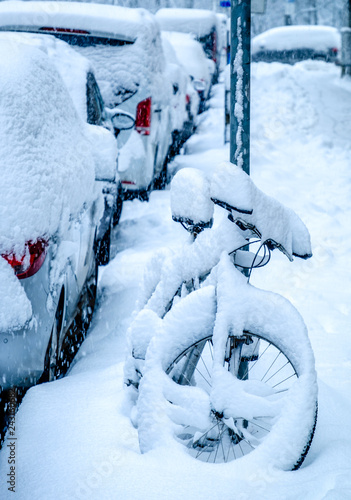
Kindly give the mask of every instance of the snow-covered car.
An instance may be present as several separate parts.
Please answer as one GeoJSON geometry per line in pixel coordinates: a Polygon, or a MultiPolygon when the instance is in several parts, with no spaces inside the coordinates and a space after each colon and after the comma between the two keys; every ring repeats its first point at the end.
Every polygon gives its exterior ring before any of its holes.
{"type": "Polygon", "coordinates": [[[257,62],[261,61],[268,62],[280,62],[292,64],[296,62],[308,59],[322,60],[335,63],[339,62],[341,47],[341,36],[339,30],[333,27],[326,26],[304,25],[296,25],[294,26],[284,26],[270,29],[258,35],[252,39],[251,45],[252,61],[257,62]]]}
{"type": "Polygon", "coordinates": [[[188,139],[195,129],[195,119],[199,110],[199,97],[186,70],[177,58],[175,51],[172,45],[168,40],[163,31],[161,34],[163,49],[166,58],[168,75],[173,87],[173,92],[171,104],[172,128],[173,141],[171,149],[171,156],[177,153],[184,142],[188,139]]]}
{"type": "Polygon", "coordinates": [[[207,99],[209,98],[211,86],[212,76],[209,65],[210,61],[208,60],[200,43],[194,39],[191,35],[185,33],[165,31],[164,30],[163,35],[172,45],[175,51],[177,58],[186,70],[191,79],[194,87],[199,94],[200,100],[199,112],[204,111],[207,99]]]}
{"type": "Polygon", "coordinates": [[[72,355],[76,352],[89,324],[95,304],[98,266],[97,261],[106,202],[102,190],[105,180],[114,179],[116,168],[117,150],[114,135],[93,119],[94,107],[98,103],[88,94],[94,84],[90,63],[63,42],[52,37],[25,34],[1,33],[0,40],[0,251],[0,392],[13,386],[28,387],[39,381],[50,381],[66,369],[72,355]]]}
{"type": "Polygon", "coordinates": [[[168,8],[162,8],[157,11],[155,15],[163,31],[180,32],[190,34],[201,44],[207,57],[211,62],[213,84],[217,81],[220,68],[220,55],[218,27],[218,20],[215,13],[212,11],[204,9],[168,8]]]}
{"type": "Polygon", "coordinates": [[[118,108],[130,113],[135,118],[135,126],[129,130],[122,131],[117,138],[119,153],[118,169],[125,195],[146,194],[151,187],[162,187],[166,175],[168,150],[172,140],[171,132],[170,101],[172,93],[172,86],[165,72],[166,62],[163,54],[159,27],[153,15],[144,9],[119,7],[111,5],[75,2],[25,1],[0,2],[0,30],[27,31],[51,34],[67,42],[92,62],[105,104],[111,109],[118,108]]]}
{"type": "Polygon", "coordinates": [[[218,38],[217,47],[219,71],[223,71],[225,67],[228,62],[229,46],[230,45],[229,40],[230,32],[229,19],[226,14],[216,13],[218,38]]]}

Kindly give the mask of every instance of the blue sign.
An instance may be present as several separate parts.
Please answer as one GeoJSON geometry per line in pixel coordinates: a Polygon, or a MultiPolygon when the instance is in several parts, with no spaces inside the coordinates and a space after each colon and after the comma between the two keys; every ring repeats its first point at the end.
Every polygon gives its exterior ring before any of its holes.
{"type": "Polygon", "coordinates": [[[220,3],[220,7],[231,7],[231,1],[229,0],[221,0],[220,3]]]}

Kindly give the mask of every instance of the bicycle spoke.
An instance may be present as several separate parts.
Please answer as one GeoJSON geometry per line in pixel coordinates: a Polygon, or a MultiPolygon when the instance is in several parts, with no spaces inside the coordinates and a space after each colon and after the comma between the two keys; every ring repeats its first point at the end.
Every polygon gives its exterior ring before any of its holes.
{"type": "Polygon", "coordinates": [[[251,420],[249,420],[247,421],[251,423],[251,424],[256,426],[257,427],[262,429],[267,432],[270,432],[270,429],[267,429],[261,425],[260,425],[256,423],[251,420]]]}
{"type": "MultiPolygon", "coordinates": [[[[253,363],[251,367],[249,368],[249,372],[251,371],[262,358],[264,355],[268,350],[271,346],[271,344],[269,343],[263,352],[259,355],[257,360],[254,362],[253,363]]],[[[260,340],[259,338],[258,341],[260,340]]]]}
{"type": "MultiPolygon", "coordinates": [[[[273,386],[271,387],[274,388],[288,380],[292,378],[292,377],[296,377],[296,373],[293,373],[293,374],[281,381],[273,386]]],[[[277,394],[283,392],[285,392],[289,389],[285,389],[280,391],[279,391],[274,394],[277,394]]]]}
{"type": "Polygon", "coordinates": [[[270,380],[278,373],[289,364],[289,361],[287,361],[284,365],[279,368],[275,373],[268,378],[265,382],[266,383],[270,380]]]}
{"type": "Polygon", "coordinates": [[[210,379],[211,379],[211,375],[204,360],[202,354],[200,358],[207,372],[210,379]]]}
{"type": "MultiPolygon", "coordinates": [[[[258,415],[249,419],[242,417],[236,417],[224,418],[220,410],[212,406],[212,415],[208,415],[212,421],[204,432],[189,424],[184,416],[182,430],[178,435],[179,439],[194,458],[211,463],[225,463],[238,459],[253,451],[271,431],[275,421],[275,411],[270,415],[265,415],[271,411],[264,409],[270,404],[271,398],[281,393],[288,391],[291,385],[288,381],[297,376],[294,366],[279,348],[272,343],[254,334],[247,334],[248,341],[239,337],[229,337],[224,364],[234,376],[239,371],[238,376],[240,383],[247,383],[245,390],[257,399],[256,411],[258,415]],[[246,359],[244,349],[246,345],[250,347],[246,359]],[[196,435],[201,436],[194,441],[196,435]]],[[[175,383],[197,387],[205,392],[209,398],[209,403],[213,404],[211,397],[212,379],[213,345],[212,336],[208,336],[190,346],[172,363],[172,371],[175,375],[175,383]]],[[[231,394],[229,390],[227,397],[231,394]]],[[[242,404],[247,400],[243,399],[242,404]]]]}
{"type": "Polygon", "coordinates": [[[275,363],[279,356],[280,356],[281,352],[279,351],[275,359],[274,359],[269,367],[261,379],[262,383],[263,382],[265,377],[268,373],[272,367],[275,363]]]}

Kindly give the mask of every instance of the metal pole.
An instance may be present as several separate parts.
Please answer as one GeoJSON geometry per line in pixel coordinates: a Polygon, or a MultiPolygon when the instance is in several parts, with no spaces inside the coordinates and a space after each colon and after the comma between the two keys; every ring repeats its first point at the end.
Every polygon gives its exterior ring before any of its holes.
{"type": "Polygon", "coordinates": [[[230,119],[230,161],[239,166],[248,174],[250,174],[250,38],[251,16],[251,0],[232,0],[231,9],[231,92],[230,119]]]}
{"type": "Polygon", "coordinates": [[[344,7],[344,17],[345,27],[341,29],[342,40],[341,63],[342,73],[341,71],[341,76],[351,76],[351,0],[346,0],[344,7]]]}

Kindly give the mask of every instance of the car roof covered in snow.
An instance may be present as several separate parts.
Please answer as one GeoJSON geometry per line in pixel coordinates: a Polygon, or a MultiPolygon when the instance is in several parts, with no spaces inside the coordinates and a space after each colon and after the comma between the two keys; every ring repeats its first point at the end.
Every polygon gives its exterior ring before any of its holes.
{"type": "Polygon", "coordinates": [[[300,25],[294,26],[284,26],[270,29],[258,35],[252,39],[252,54],[261,50],[291,50],[301,48],[309,48],[324,51],[334,47],[339,49],[341,44],[341,37],[339,32],[336,28],[327,26],[300,25]]]}
{"type": "Polygon", "coordinates": [[[198,37],[204,36],[210,33],[217,25],[217,16],[211,11],[203,9],[192,9],[170,8],[165,8],[157,11],[156,18],[160,25],[162,30],[167,31],[177,31],[185,33],[191,33],[198,37]]]}
{"type": "Polygon", "coordinates": [[[68,30],[80,29],[95,35],[107,36],[127,41],[133,41],[144,33],[156,29],[156,23],[151,13],[144,9],[133,9],[112,5],[76,2],[56,1],[10,1],[0,2],[0,28],[11,30],[18,29],[29,30],[34,27],[39,29],[56,27],[68,30]]]}

